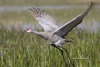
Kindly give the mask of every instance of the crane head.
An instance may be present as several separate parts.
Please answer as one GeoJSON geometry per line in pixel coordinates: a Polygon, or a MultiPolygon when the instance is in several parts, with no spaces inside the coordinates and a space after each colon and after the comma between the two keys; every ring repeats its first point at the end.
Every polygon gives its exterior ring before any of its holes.
{"type": "Polygon", "coordinates": [[[26,32],[31,32],[31,30],[32,29],[28,28],[27,27],[26,32]]]}

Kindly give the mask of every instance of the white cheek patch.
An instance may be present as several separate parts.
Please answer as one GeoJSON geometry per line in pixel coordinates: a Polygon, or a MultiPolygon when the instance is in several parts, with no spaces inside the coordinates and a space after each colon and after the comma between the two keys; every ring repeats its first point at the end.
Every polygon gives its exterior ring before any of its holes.
{"type": "Polygon", "coordinates": [[[26,31],[27,32],[31,32],[31,28],[30,30],[26,31]]]}

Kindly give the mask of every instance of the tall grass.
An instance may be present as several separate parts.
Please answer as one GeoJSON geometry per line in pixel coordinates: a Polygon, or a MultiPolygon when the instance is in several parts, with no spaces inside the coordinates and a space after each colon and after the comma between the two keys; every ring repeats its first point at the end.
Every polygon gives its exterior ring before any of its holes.
{"type": "MultiPolygon", "coordinates": [[[[3,29],[0,30],[0,49],[1,53],[0,60],[0,67],[65,67],[64,60],[63,62],[62,56],[58,49],[55,48],[51,46],[43,39],[38,36],[35,35],[30,33],[23,33],[23,31],[14,31],[12,28],[12,31],[9,31],[3,28],[3,29]]],[[[99,32],[97,33],[89,33],[84,30],[82,30],[78,32],[74,29],[66,36],[66,39],[72,39],[75,41],[72,43],[68,43],[62,46],[65,47],[67,49],[76,67],[99,67],[100,65],[100,37],[99,32]],[[90,58],[88,59],[82,59],[83,58],[90,58]],[[78,59],[79,57],[80,59],[78,59]]],[[[65,53],[64,54],[66,58],[65,58],[68,64],[70,64],[68,58],[65,53]]],[[[70,67],[69,65],[68,67],[70,67]]]]}

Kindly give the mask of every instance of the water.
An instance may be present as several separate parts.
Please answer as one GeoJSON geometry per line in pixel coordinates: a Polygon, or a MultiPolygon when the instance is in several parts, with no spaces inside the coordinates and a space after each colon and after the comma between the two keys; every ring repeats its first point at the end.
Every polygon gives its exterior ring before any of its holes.
{"type": "MultiPolygon", "coordinates": [[[[78,31],[79,30],[82,29],[83,30],[87,30],[89,32],[93,32],[97,33],[95,32],[100,32],[100,22],[96,22],[98,21],[94,22],[88,23],[83,22],[76,27],[78,31]]],[[[44,29],[38,24],[33,24],[35,23],[31,24],[33,23],[30,24],[26,23],[22,25],[22,30],[25,30],[26,28],[39,29],[44,29]]],[[[60,26],[64,24],[66,24],[64,23],[62,24],[60,24],[60,26]]]]}
{"type": "MultiPolygon", "coordinates": [[[[0,6],[0,12],[13,12],[11,11],[15,12],[24,11],[28,10],[28,8],[37,7],[38,8],[51,10],[60,9],[60,10],[63,9],[76,8],[87,8],[89,6],[87,5],[64,5],[60,6],[9,6],[11,7],[7,6],[0,6]]],[[[96,8],[100,9],[100,5],[95,5],[95,9],[96,8]]]]}
{"type": "Polygon", "coordinates": [[[84,23],[84,22],[77,26],[78,29],[87,30],[89,32],[100,32],[100,22],[95,21],[95,22],[88,23],[84,23]]]}
{"type": "MultiPolygon", "coordinates": [[[[19,31],[21,29],[23,31],[24,31],[28,28],[30,28],[36,30],[38,29],[41,30],[43,29],[42,26],[37,23],[38,24],[30,23],[23,23],[23,24],[19,26],[19,25],[16,24],[12,25],[8,24],[10,25],[4,25],[4,26],[6,29],[11,31],[12,29],[12,28],[17,31],[19,31]]],[[[84,22],[83,22],[76,27],[77,29],[77,31],[82,30],[87,30],[89,32],[96,32],[94,33],[99,32],[100,32],[100,22],[94,21],[96,22],[87,23],[87,24],[84,22]]],[[[64,23],[59,25],[62,26],[64,24],[66,23],[64,23]]]]}
{"type": "MultiPolygon", "coordinates": [[[[78,31],[80,29],[84,29],[90,32],[96,32],[100,31],[100,22],[96,21],[95,22],[89,23],[88,24],[83,22],[79,25],[77,27],[78,31]]],[[[27,29],[25,28],[30,28],[35,29],[33,28],[37,29],[35,28],[39,29],[43,29],[42,28],[37,22],[37,24],[31,23],[24,23],[20,26],[16,24],[14,25],[8,24],[10,25],[4,25],[6,29],[11,30],[12,26],[13,28],[14,29],[18,31],[19,29],[19,28],[23,30],[27,29]]],[[[63,5],[65,6],[61,5],[63,6],[35,6],[33,7],[37,7],[45,10],[46,9],[50,10],[53,9],[51,10],[59,9],[59,10],[63,9],[76,8],[86,8],[89,6],[85,5],[84,6],[80,5],[74,5],[68,6],[70,5],[63,5]]],[[[21,6],[23,7],[19,6],[11,6],[13,7],[9,6],[11,7],[5,6],[7,7],[3,6],[0,6],[0,12],[9,12],[14,11],[12,12],[26,11],[29,9],[27,8],[32,8],[33,6],[21,6]]],[[[100,5],[97,5],[94,7],[100,9],[100,5]]],[[[63,23],[64,24],[59,24],[61,25],[65,24],[63,23]]]]}

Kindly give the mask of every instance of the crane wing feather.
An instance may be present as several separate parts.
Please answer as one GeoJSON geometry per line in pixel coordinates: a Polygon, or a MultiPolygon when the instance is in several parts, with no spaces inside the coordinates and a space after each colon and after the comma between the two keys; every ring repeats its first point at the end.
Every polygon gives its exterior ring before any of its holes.
{"type": "Polygon", "coordinates": [[[83,19],[88,13],[92,8],[94,5],[94,3],[92,1],[91,4],[86,11],[79,15],[75,18],[70,21],[64,25],[60,27],[60,28],[53,32],[56,34],[62,37],[66,36],[68,33],[69,32],[75,27],[82,22],[83,19]]]}
{"type": "Polygon", "coordinates": [[[38,22],[42,27],[43,27],[44,31],[54,31],[60,27],[58,26],[60,25],[56,24],[56,21],[54,17],[49,14],[45,11],[43,10],[38,9],[40,8],[34,8],[34,6],[31,10],[30,8],[29,11],[32,15],[38,22]]]}

